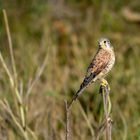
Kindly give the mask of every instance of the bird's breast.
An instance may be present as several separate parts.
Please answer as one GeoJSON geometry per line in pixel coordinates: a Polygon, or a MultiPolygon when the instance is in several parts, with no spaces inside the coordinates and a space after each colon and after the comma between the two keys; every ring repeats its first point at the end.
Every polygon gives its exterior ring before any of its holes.
{"type": "Polygon", "coordinates": [[[115,56],[113,52],[110,59],[110,60],[107,65],[105,69],[105,74],[109,72],[112,68],[114,66],[115,60],[115,56]]]}

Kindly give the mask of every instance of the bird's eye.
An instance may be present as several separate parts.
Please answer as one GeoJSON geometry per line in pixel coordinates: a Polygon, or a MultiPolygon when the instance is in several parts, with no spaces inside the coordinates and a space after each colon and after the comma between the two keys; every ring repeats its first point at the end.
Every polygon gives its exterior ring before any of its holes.
{"type": "Polygon", "coordinates": [[[106,43],[106,41],[103,42],[106,43]]]}

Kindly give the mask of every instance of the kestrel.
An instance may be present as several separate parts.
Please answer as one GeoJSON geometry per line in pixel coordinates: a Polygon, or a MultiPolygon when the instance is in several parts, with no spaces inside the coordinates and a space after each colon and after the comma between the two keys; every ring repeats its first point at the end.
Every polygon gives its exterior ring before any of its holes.
{"type": "Polygon", "coordinates": [[[113,47],[110,42],[107,38],[101,38],[100,40],[99,38],[98,45],[98,49],[95,55],[87,69],[87,72],[83,81],[81,84],[79,89],[73,97],[68,107],[70,107],[74,100],[76,100],[79,95],[82,94],[85,89],[86,88],[92,83],[98,80],[99,81],[103,84],[101,85],[108,85],[107,81],[104,79],[107,74],[112,68],[115,62],[115,56],[113,47]]]}

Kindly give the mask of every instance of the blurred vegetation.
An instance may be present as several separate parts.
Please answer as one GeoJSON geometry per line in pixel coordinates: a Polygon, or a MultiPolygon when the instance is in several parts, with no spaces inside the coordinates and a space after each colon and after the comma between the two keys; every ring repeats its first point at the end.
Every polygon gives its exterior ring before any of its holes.
{"type": "MultiPolygon", "coordinates": [[[[64,99],[70,99],[78,88],[86,71],[88,65],[97,50],[97,40],[101,37],[108,37],[111,41],[114,47],[116,54],[116,63],[113,69],[107,78],[111,88],[112,113],[112,117],[114,121],[113,128],[113,140],[123,139],[124,140],[136,140],[140,139],[140,109],[139,105],[140,101],[139,95],[140,89],[140,22],[140,1],[138,0],[84,0],[36,0],[22,1],[14,0],[12,2],[8,1],[0,1],[1,12],[0,13],[0,50],[10,70],[12,70],[9,48],[2,11],[4,7],[7,12],[11,34],[17,71],[19,89],[23,90],[22,95],[24,103],[28,105],[26,116],[27,124],[39,140],[54,140],[65,139],[64,99]],[[41,66],[46,55],[47,55],[47,64],[41,76],[29,94],[27,96],[27,91],[30,85],[30,83],[36,75],[37,69],[41,66]],[[128,9],[131,14],[131,21],[128,14],[124,13],[124,9],[128,9]],[[134,18],[136,14],[138,18],[134,18]]],[[[98,93],[99,87],[98,83],[89,87],[79,99],[89,121],[93,128],[96,129],[101,121],[102,113],[101,97],[98,93]]],[[[72,136],[74,140],[78,140],[93,139],[86,121],[77,104],[78,103],[74,103],[71,118],[72,136]]],[[[9,123],[10,119],[3,117],[4,110],[1,107],[0,112],[0,139],[7,140],[22,139],[21,136],[13,126],[13,124],[9,123]]],[[[19,117],[15,110],[13,96],[6,73],[1,64],[0,75],[0,94],[1,100],[6,99],[9,103],[16,117],[19,117]]]]}

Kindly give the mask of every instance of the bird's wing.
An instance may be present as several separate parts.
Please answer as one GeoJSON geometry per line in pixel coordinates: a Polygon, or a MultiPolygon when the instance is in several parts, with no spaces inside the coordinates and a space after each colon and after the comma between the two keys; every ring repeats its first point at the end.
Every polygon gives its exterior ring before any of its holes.
{"type": "Polygon", "coordinates": [[[111,56],[111,53],[105,50],[101,49],[100,49],[95,56],[89,66],[87,70],[87,72],[86,77],[87,75],[88,77],[89,73],[94,73],[95,77],[96,76],[101,72],[102,72],[102,71],[107,65],[110,60],[111,56]]]}
{"type": "Polygon", "coordinates": [[[82,93],[84,90],[93,80],[100,72],[102,72],[107,65],[110,59],[111,55],[110,53],[102,49],[98,50],[98,51],[90,64],[87,70],[87,72],[83,81],[81,84],[79,89],[73,97],[69,105],[69,108],[75,99],[76,100],[79,95],[82,94],[82,93]]]}
{"type": "Polygon", "coordinates": [[[102,72],[102,71],[107,65],[110,59],[111,55],[110,53],[102,49],[100,49],[95,56],[89,66],[87,70],[87,72],[83,81],[80,86],[79,90],[77,92],[77,96],[79,96],[84,89],[90,84],[88,83],[91,83],[94,78],[101,72],[102,72]]]}

